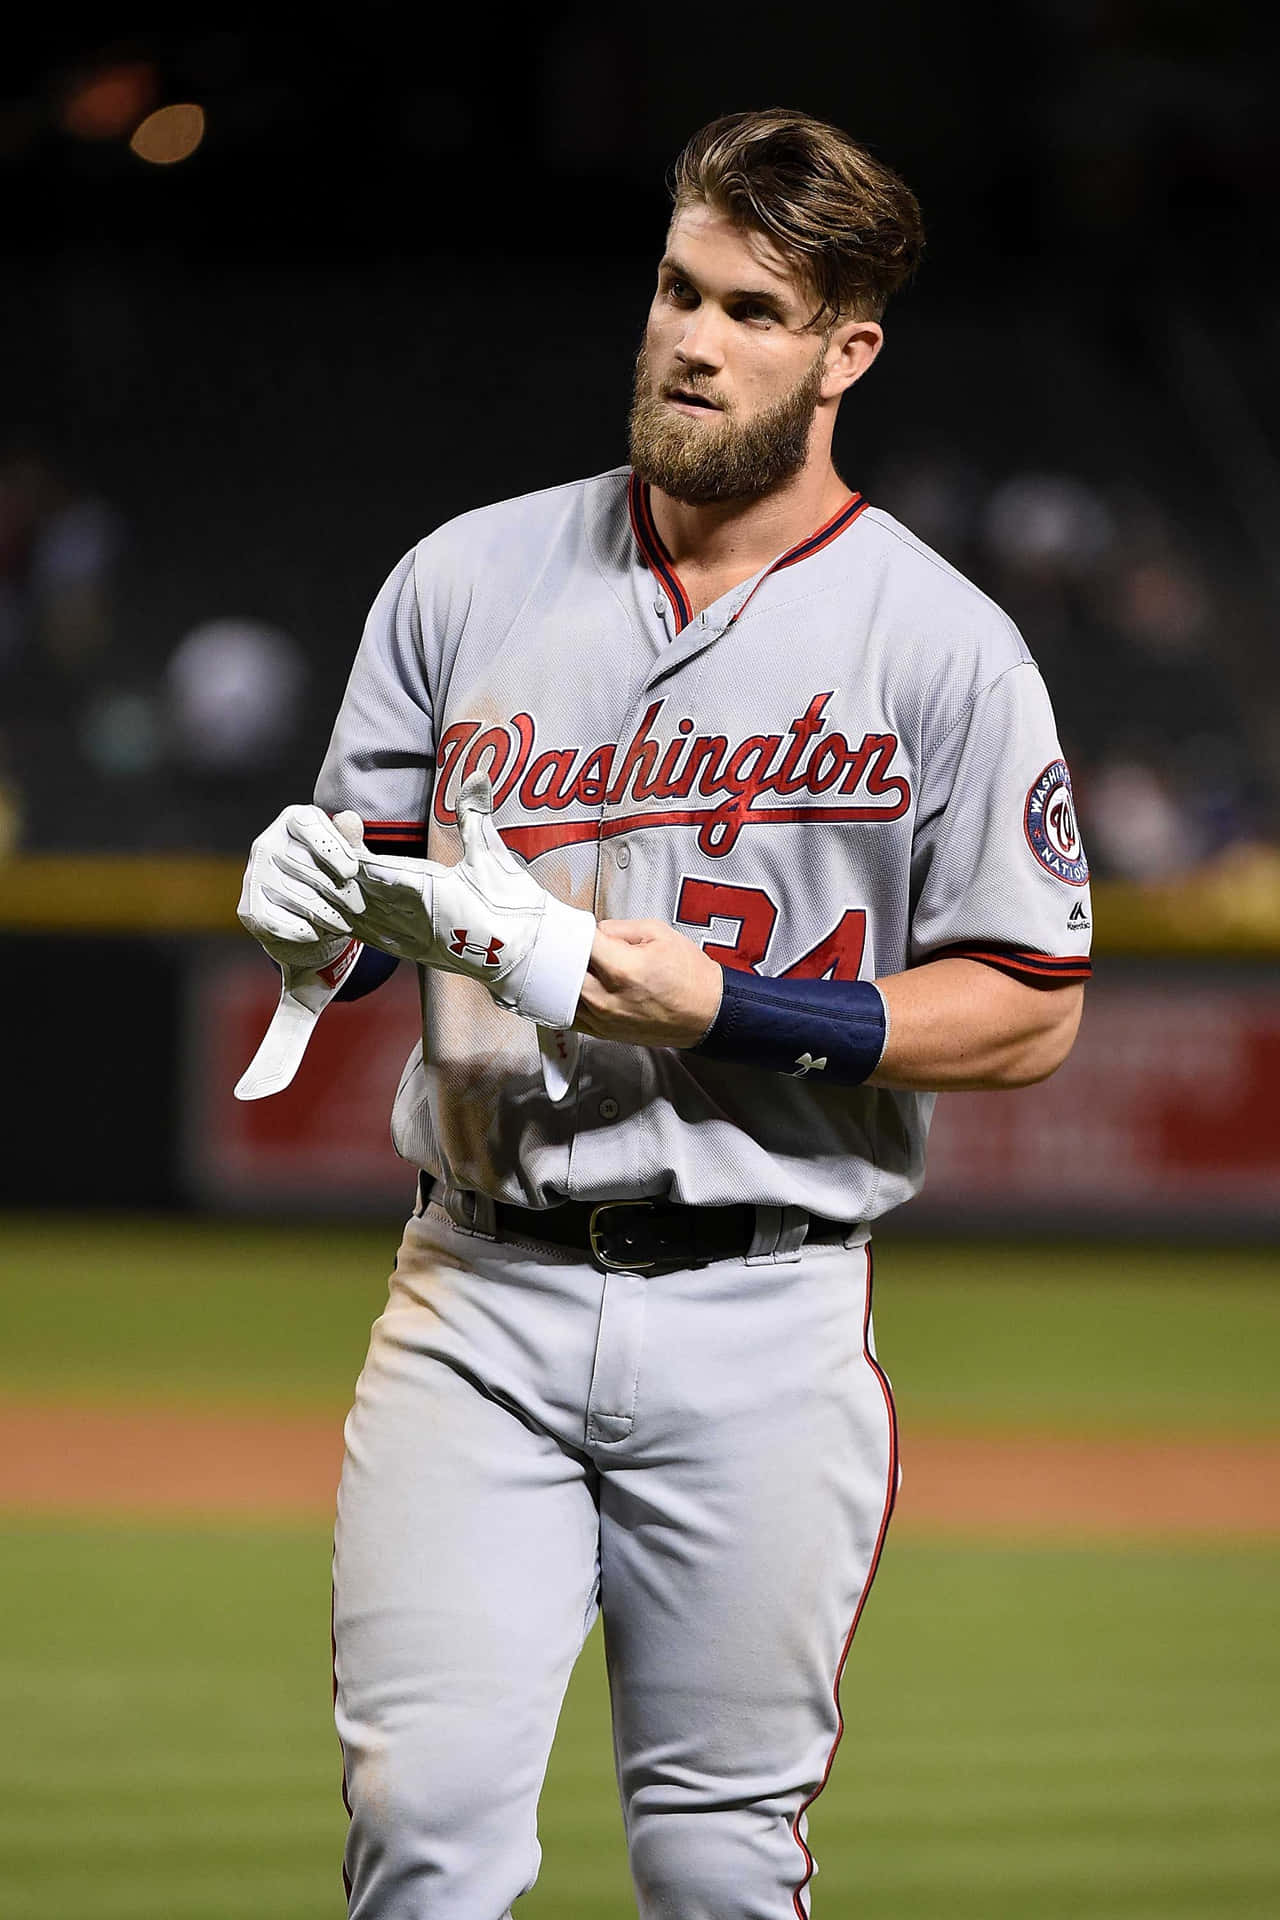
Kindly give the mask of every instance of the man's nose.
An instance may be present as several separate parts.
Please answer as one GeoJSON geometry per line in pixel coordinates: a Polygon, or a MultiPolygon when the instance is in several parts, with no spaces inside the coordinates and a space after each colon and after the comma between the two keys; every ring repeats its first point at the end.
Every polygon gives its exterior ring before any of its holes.
{"type": "Polygon", "coordinates": [[[690,316],[674,349],[676,359],[689,371],[718,371],[724,364],[723,342],[715,317],[703,310],[695,314],[690,316]]]}

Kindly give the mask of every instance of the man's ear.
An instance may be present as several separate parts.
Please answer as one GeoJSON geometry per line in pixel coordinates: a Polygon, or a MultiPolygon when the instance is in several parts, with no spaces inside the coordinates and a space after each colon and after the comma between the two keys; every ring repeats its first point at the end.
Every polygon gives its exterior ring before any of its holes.
{"type": "Polygon", "coordinates": [[[832,330],[825,353],[825,369],[821,392],[822,399],[837,398],[869,369],[883,346],[883,329],[877,321],[870,319],[848,319],[832,330]]]}

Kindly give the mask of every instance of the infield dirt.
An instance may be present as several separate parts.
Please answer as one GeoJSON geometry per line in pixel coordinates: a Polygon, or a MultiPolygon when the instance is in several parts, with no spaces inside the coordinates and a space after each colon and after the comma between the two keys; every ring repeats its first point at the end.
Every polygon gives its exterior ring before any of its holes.
{"type": "MultiPolygon", "coordinates": [[[[1280,1534],[1280,1439],[1175,1435],[1087,1439],[1039,1433],[987,1435],[923,1428],[903,1433],[904,1479],[895,1520],[896,1530],[1053,1539],[1199,1535],[1215,1538],[1280,1534]]],[[[0,1508],[28,1513],[245,1516],[312,1521],[332,1514],[342,1448],[341,1419],[324,1414],[105,1408],[0,1400],[0,1508]]]]}

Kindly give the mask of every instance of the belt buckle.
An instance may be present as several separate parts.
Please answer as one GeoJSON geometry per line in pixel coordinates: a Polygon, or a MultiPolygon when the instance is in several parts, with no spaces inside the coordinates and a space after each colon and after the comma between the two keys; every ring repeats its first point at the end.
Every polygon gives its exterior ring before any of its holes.
{"type": "Polygon", "coordinates": [[[589,1217],[588,1230],[589,1247],[593,1261],[602,1271],[639,1272],[653,1271],[658,1264],[656,1260],[626,1262],[613,1259],[603,1249],[601,1243],[602,1229],[597,1225],[601,1215],[621,1207],[628,1208],[643,1207],[653,1211],[655,1204],[652,1200],[640,1199],[600,1203],[594,1207],[589,1217]]]}

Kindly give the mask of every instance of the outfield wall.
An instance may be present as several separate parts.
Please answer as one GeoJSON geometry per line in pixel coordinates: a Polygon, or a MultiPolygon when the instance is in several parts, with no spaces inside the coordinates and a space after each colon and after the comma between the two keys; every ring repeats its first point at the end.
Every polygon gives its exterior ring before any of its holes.
{"type": "MultiPolygon", "coordinates": [[[[380,993],[325,1017],[293,1088],[263,1103],[237,1104],[230,1091],[262,1034],[278,989],[274,970],[243,937],[201,936],[161,928],[145,936],[9,934],[0,943],[5,987],[10,1140],[0,1164],[0,1206],[149,1207],[340,1216],[403,1211],[413,1180],[390,1146],[387,1121],[399,1074],[417,1031],[417,994],[413,971],[403,966],[380,993]]],[[[1200,1234],[1274,1240],[1280,1219],[1280,969],[1269,957],[1200,963],[1103,956],[1074,1054],[1050,1083],[1011,1094],[944,1095],[935,1119],[926,1192],[894,1222],[900,1233],[1200,1234]]]]}

